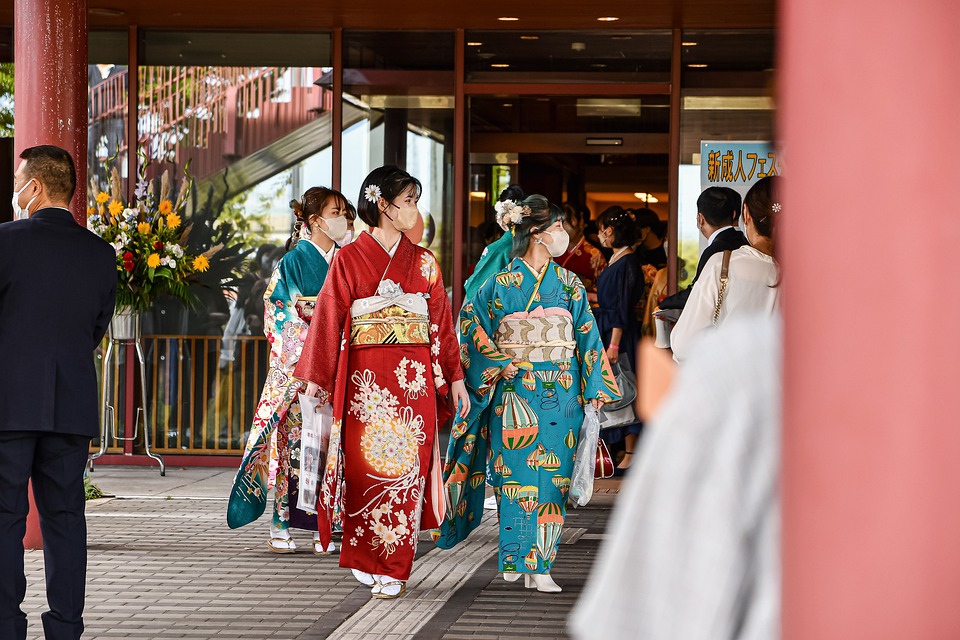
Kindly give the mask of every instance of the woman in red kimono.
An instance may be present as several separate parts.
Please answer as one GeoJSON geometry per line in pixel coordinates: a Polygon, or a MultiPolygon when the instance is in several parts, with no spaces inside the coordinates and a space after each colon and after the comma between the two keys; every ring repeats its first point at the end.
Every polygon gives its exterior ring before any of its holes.
{"type": "Polygon", "coordinates": [[[364,181],[357,209],[359,217],[371,227],[338,253],[318,300],[313,320],[295,376],[308,382],[307,392],[333,404],[333,423],[319,506],[342,524],[343,538],[339,565],[351,569],[359,582],[371,586],[374,598],[393,598],[403,595],[412,567],[420,530],[438,528],[444,513],[442,479],[428,484],[428,470],[438,470],[442,464],[435,445],[438,426],[447,416],[448,395],[464,417],[469,407],[448,298],[435,256],[402,235],[416,225],[421,185],[417,179],[393,165],[374,170],[364,181]]]}

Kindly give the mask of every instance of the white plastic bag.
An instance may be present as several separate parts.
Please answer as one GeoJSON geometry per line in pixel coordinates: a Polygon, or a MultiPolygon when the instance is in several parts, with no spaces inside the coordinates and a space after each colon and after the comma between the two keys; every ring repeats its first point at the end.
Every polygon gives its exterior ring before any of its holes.
{"type": "Polygon", "coordinates": [[[301,393],[299,397],[302,416],[300,474],[297,507],[311,514],[316,513],[317,493],[319,485],[320,473],[324,466],[329,443],[332,423],[332,407],[328,404],[320,405],[319,398],[306,396],[301,393]]]}
{"type": "Polygon", "coordinates": [[[594,478],[599,432],[599,421],[597,412],[589,404],[585,409],[585,415],[581,428],[571,480],[570,495],[570,501],[576,507],[581,507],[587,505],[593,495],[594,478]]]}

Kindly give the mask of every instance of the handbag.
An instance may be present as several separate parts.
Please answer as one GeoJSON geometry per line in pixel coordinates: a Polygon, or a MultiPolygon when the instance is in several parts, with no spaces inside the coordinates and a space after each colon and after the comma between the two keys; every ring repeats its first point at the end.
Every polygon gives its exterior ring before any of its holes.
{"type": "Polygon", "coordinates": [[[298,395],[302,415],[301,432],[301,453],[299,489],[297,503],[298,508],[311,514],[316,513],[319,482],[322,470],[325,466],[332,425],[332,407],[328,404],[320,405],[320,399],[300,393],[298,395]]]}
{"type": "Polygon", "coordinates": [[[721,270],[719,278],[719,288],[718,295],[714,310],[713,321],[714,328],[718,325],[721,308],[728,282],[728,276],[729,266],[732,250],[725,250],[723,254],[721,270]]]}
{"type": "Polygon", "coordinates": [[[608,403],[604,405],[604,409],[618,410],[628,406],[632,406],[637,394],[636,381],[635,377],[629,367],[624,370],[619,361],[615,363],[610,363],[611,371],[617,383],[621,393],[622,399],[617,401],[608,403]]]}
{"type": "Polygon", "coordinates": [[[612,457],[606,444],[602,439],[598,439],[596,454],[595,473],[594,475],[596,479],[606,479],[614,476],[614,466],[612,457]]]}
{"type": "Polygon", "coordinates": [[[428,471],[426,491],[429,499],[425,502],[433,509],[432,515],[438,525],[444,521],[447,507],[447,493],[445,489],[442,475],[443,463],[439,448],[439,434],[435,432],[433,442],[433,450],[431,456],[430,466],[428,471]]]}

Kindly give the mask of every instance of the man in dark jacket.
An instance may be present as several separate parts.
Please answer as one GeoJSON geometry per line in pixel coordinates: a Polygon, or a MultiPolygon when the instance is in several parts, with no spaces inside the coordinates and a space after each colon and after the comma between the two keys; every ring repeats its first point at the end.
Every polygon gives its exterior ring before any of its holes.
{"type": "Polygon", "coordinates": [[[689,286],[675,294],[664,299],[658,306],[662,309],[683,309],[690,294],[704,266],[712,255],[728,250],[734,250],[748,243],[745,237],[736,227],[741,209],[741,197],[737,191],[726,187],[709,187],[701,193],[697,201],[697,225],[702,235],[707,238],[708,244],[700,256],[695,277],[689,286]]]}
{"type": "Polygon", "coordinates": [[[117,281],[116,253],[110,245],[78,224],[68,210],[76,185],[76,170],[68,151],[47,145],[25,149],[14,177],[14,221],[0,225],[0,568],[0,638],[26,639],[27,617],[20,608],[26,589],[23,542],[28,508],[27,482],[31,479],[43,537],[48,610],[41,616],[46,639],[75,639],[82,635],[86,569],[86,534],[83,472],[91,439],[100,433],[94,351],[104,335],[114,310],[117,281]]]}

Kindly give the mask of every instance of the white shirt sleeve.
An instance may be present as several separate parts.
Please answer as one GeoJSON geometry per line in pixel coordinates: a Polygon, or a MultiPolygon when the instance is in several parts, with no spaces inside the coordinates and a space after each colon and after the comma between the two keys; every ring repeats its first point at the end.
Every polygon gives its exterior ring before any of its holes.
{"type": "Polygon", "coordinates": [[[719,276],[722,264],[723,252],[712,255],[703,269],[700,277],[695,284],[677,323],[670,335],[671,345],[675,360],[679,363],[684,361],[689,355],[692,347],[702,335],[704,330],[712,326],[717,297],[719,293],[719,276]]]}

